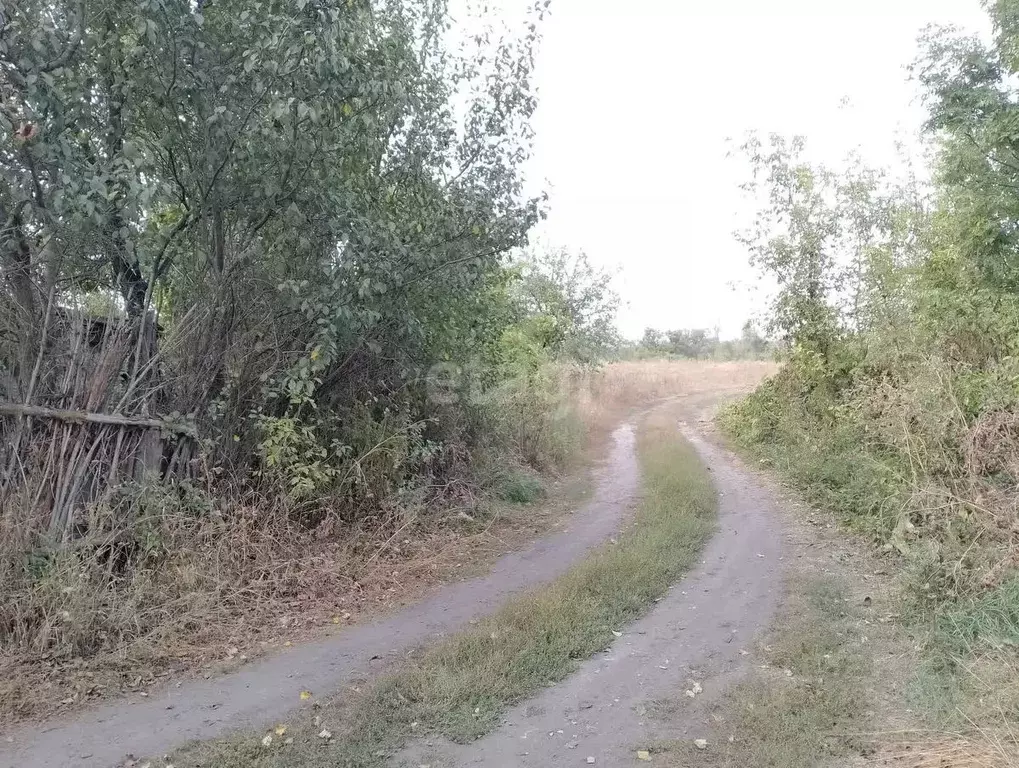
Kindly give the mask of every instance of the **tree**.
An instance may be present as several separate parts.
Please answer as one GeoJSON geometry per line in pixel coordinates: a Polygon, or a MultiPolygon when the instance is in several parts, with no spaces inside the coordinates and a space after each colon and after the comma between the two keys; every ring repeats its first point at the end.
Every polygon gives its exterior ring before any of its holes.
{"type": "Polygon", "coordinates": [[[940,149],[938,181],[946,208],[952,211],[950,226],[970,260],[988,284],[1015,292],[1019,289],[1019,204],[1015,191],[1019,186],[1019,93],[1014,78],[1019,68],[1019,5],[1013,0],[1000,0],[988,4],[995,30],[995,42],[989,46],[975,38],[963,37],[949,29],[930,29],[925,40],[926,53],[914,66],[914,71],[925,92],[925,101],[930,113],[927,129],[938,137],[940,149]]]}
{"type": "Polygon", "coordinates": [[[652,327],[648,327],[644,329],[640,345],[649,350],[657,350],[665,346],[666,342],[666,334],[652,327]]]}
{"type": "Polygon", "coordinates": [[[0,254],[3,284],[0,293],[0,398],[35,408],[110,414],[134,420],[167,415],[181,423],[180,439],[141,449],[158,433],[71,425],[70,449],[54,460],[30,447],[50,438],[20,417],[0,420],[0,505],[6,492],[54,503],[53,528],[64,528],[86,492],[105,494],[128,476],[189,472],[199,450],[204,464],[285,477],[295,468],[279,457],[304,456],[338,468],[358,451],[357,413],[388,424],[398,412],[409,426],[428,416],[423,374],[437,359],[468,359],[498,335],[471,320],[502,279],[504,255],[523,244],[543,201],[523,196],[520,169],[529,154],[535,97],[529,81],[545,2],[538,2],[520,34],[484,27],[460,47],[449,47],[451,17],[444,0],[300,0],[296,2],[149,0],[21,0],[0,10],[0,254]],[[38,481],[47,488],[37,494],[25,490],[38,481]]]}
{"type": "Polygon", "coordinates": [[[766,142],[751,134],[742,148],[753,168],[753,178],[743,189],[761,199],[757,217],[750,230],[738,234],[737,238],[748,250],[751,265],[774,278],[778,288],[773,302],[770,321],[773,328],[784,339],[826,357],[838,332],[839,316],[832,302],[844,285],[845,270],[837,255],[842,223],[832,202],[835,197],[835,176],[828,169],[810,166],[803,158],[804,140],[798,137],[791,140],[773,134],[766,142]]]}
{"type": "Polygon", "coordinates": [[[744,355],[752,359],[757,359],[762,357],[768,351],[768,341],[759,333],[755,324],[752,320],[747,320],[742,327],[741,332],[741,336],[739,341],[744,355]]]}
{"type": "Polygon", "coordinates": [[[585,253],[564,248],[547,249],[532,249],[522,260],[522,275],[518,288],[522,305],[527,313],[548,318],[549,331],[546,346],[556,353],[587,364],[602,359],[619,342],[615,322],[620,300],[612,285],[614,272],[593,266],[585,253]]]}

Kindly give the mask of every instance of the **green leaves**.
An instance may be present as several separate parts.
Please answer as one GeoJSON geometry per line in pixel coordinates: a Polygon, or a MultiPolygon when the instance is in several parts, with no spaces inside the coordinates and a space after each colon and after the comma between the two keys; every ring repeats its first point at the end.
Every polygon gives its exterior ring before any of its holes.
{"type": "Polygon", "coordinates": [[[1019,291],[1019,234],[1010,224],[1019,214],[1019,199],[1015,193],[1019,179],[1019,106],[1014,76],[1019,58],[1019,14],[1015,0],[1001,0],[989,6],[997,37],[991,47],[976,39],[961,37],[949,30],[934,30],[925,38],[925,56],[913,67],[923,88],[930,113],[929,128],[940,140],[939,182],[945,205],[952,209],[955,235],[965,246],[968,257],[990,284],[1012,291],[1019,291]]]}
{"type": "Polygon", "coordinates": [[[531,322],[530,336],[535,342],[555,355],[562,355],[583,363],[591,363],[601,361],[620,342],[614,323],[620,300],[612,285],[615,272],[593,266],[584,252],[574,252],[564,248],[535,247],[525,254],[520,265],[520,279],[515,288],[524,311],[536,318],[544,318],[543,322],[531,322]]]}
{"type": "MultiPolygon", "coordinates": [[[[459,45],[444,3],[416,0],[368,4],[351,0],[280,3],[228,0],[197,4],[118,0],[89,3],[87,23],[76,0],[27,0],[4,12],[7,23],[0,38],[0,65],[13,84],[0,114],[4,135],[0,159],[9,188],[0,190],[0,221],[19,211],[28,257],[26,289],[39,301],[1,294],[2,307],[34,305],[24,328],[43,328],[42,299],[52,286],[58,307],[98,306],[89,296],[104,296],[107,313],[133,328],[157,314],[159,355],[145,385],[109,390],[95,408],[182,412],[194,418],[216,465],[311,467],[298,484],[302,494],[328,485],[329,472],[347,460],[329,446],[344,443],[352,428],[342,418],[355,405],[372,402],[371,419],[391,408],[414,420],[423,412],[422,374],[434,361],[487,359],[504,330],[519,318],[507,312],[503,264],[506,254],[522,245],[542,203],[522,194],[521,167],[529,156],[534,95],[530,80],[540,7],[516,34],[479,20],[479,39],[459,45]]],[[[56,377],[36,387],[42,398],[64,398],[56,377]]],[[[35,355],[2,347],[0,370],[12,370],[11,360],[35,355]]],[[[21,247],[0,249],[5,275],[21,247]]],[[[133,356],[109,380],[129,380],[133,356]]]]}

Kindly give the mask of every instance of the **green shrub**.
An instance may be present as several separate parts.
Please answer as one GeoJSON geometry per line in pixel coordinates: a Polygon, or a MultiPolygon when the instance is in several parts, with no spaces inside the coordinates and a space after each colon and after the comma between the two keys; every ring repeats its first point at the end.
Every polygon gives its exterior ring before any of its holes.
{"type": "Polygon", "coordinates": [[[513,471],[508,473],[500,480],[495,489],[496,496],[505,501],[522,504],[529,504],[545,496],[545,487],[540,478],[534,474],[521,471],[513,471]]]}
{"type": "Polygon", "coordinates": [[[937,626],[941,641],[954,652],[960,655],[975,650],[982,650],[1008,648],[1019,651],[1019,577],[1014,577],[988,592],[965,599],[938,615],[937,626]]]}

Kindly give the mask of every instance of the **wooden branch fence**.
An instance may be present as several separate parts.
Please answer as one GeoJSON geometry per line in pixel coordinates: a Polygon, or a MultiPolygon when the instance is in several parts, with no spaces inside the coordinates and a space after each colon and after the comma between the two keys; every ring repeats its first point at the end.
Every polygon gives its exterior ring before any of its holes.
{"type": "Polygon", "coordinates": [[[196,437],[194,430],[190,425],[183,425],[159,419],[132,417],[123,415],[80,411],[62,410],[22,404],[0,403],[0,416],[33,417],[76,423],[88,423],[152,429],[178,434],[190,437],[196,437]]]}
{"type": "Polygon", "coordinates": [[[0,427],[5,419],[12,423],[15,439],[0,447],[0,468],[7,467],[0,477],[0,514],[14,515],[35,530],[47,530],[51,539],[60,540],[72,535],[79,514],[89,506],[110,499],[113,492],[127,481],[140,481],[155,474],[160,480],[188,476],[198,437],[193,426],[164,419],[84,410],[63,410],[36,405],[0,402],[0,427]]]}

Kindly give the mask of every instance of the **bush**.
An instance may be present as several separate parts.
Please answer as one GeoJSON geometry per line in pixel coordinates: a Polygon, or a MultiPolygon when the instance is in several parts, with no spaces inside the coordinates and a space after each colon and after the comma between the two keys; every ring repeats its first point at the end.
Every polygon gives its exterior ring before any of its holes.
{"type": "Polygon", "coordinates": [[[531,503],[545,496],[545,488],[540,478],[533,474],[529,474],[523,471],[511,471],[504,476],[495,488],[496,495],[503,500],[521,504],[531,503]]]}

